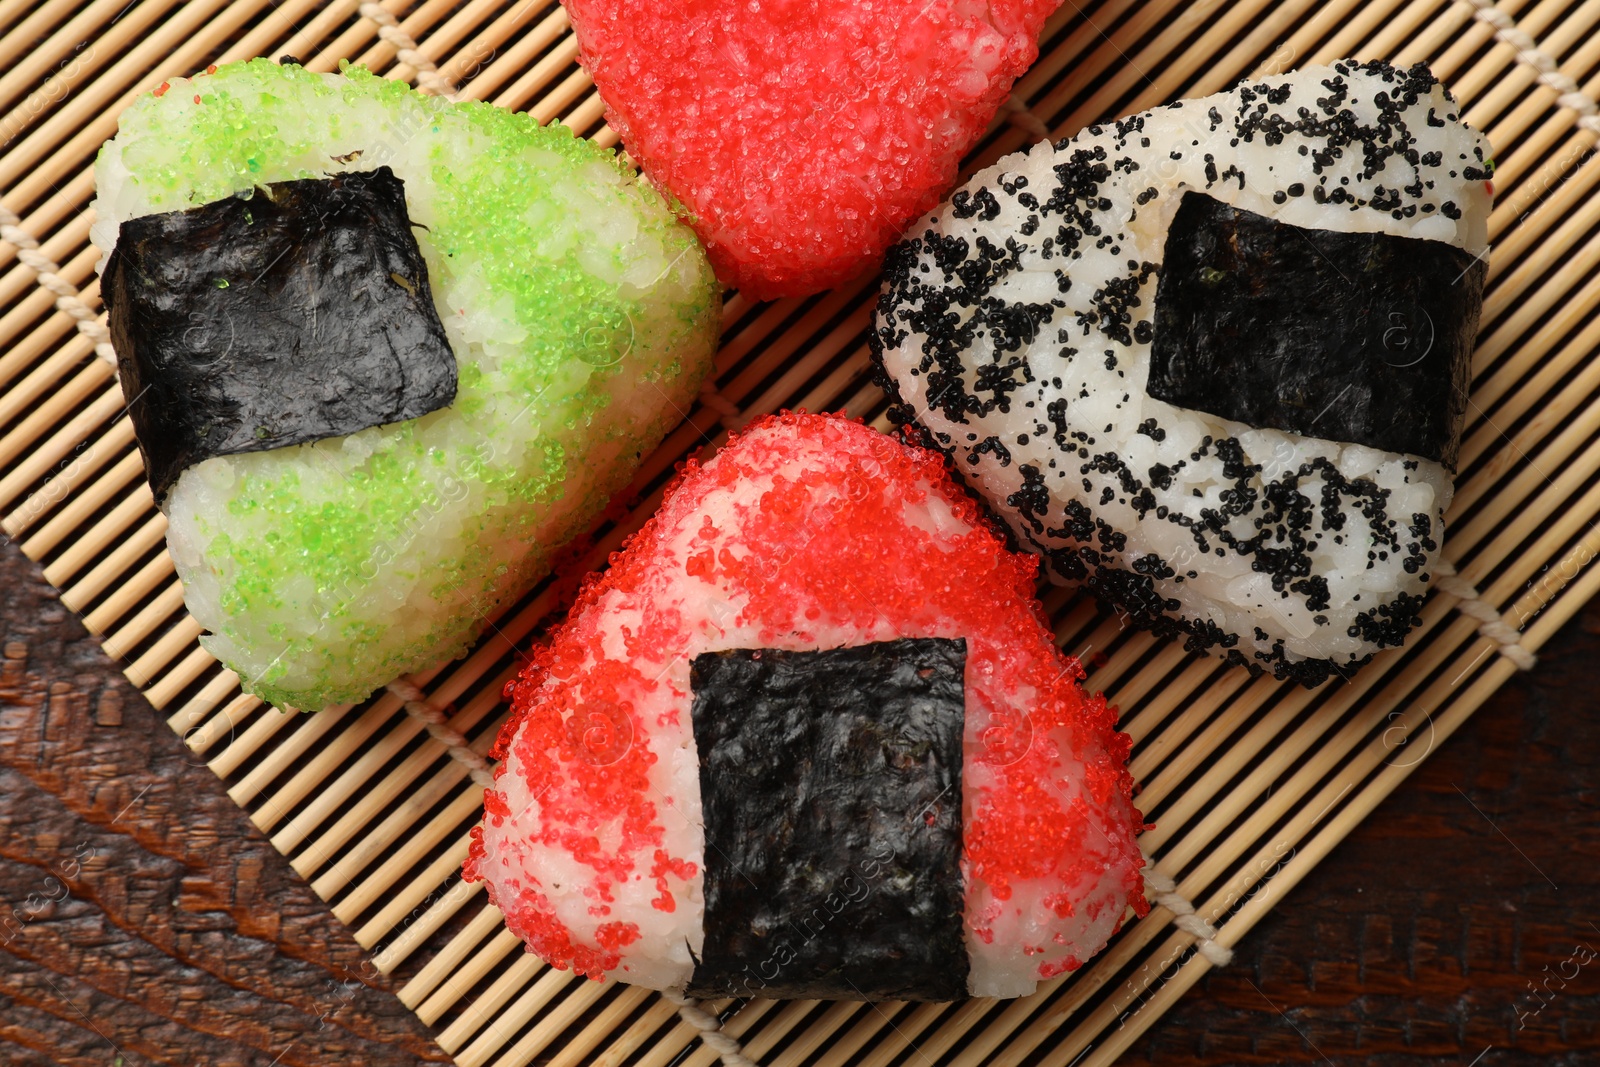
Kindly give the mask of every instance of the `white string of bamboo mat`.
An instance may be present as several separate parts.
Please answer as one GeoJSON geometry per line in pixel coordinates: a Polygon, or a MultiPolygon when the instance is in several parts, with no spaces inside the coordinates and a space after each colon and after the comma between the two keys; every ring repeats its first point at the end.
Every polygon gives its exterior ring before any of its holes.
{"type": "Polygon", "coordinates": [[[458,100],[456,84],[440,71],[437,65],[421,52],[419,44],[401,28],[396,17],[378,3],[367,0],[358,7],[358,15],[376,23],[379,38],[394,47],[398,61],[413,68],[419,91],[454,101],[458,100]]]}
{"type": "Polygon", "coordinates": [[[722,1029],[722,1023],[716,1016],[704,1010],[699,1002],[675,990],[666,990],[661,992],[662,997],[677,1006],[680,1017],[695,1029],[701,1040],[714,1051],[718,1053],[721,1063],[728,1067],[761,1067],[758,1063],[746,1055],[740,1042],[722,1029]]]}
{"type": "Polygon", "coordinates": [[[708,378],[701,386],[698,398],[701,404],[717,414],[719,422],[728,430],[735,431],[742,428],[745,420],[740,408],[717,390],[712,380],[708,378]]]}
{"type": "Polygon", "coordinates": [[[1001,113],[1006,122],[1028,134],[1034,142],[1049,139],[1050,133],[1048,125],[1013,92],[1002,104],[1001,113]]]}
{"type": "Polygon", "coordinates": [[[1472,9],[1474,19],[1493,27],[1495,39],[1510,46],[1516,53],[1516,59],[1536,72],[1538,82],[1558,93],[1557,106],[1577,111],[1576,126],[1600,135],[1600,106],[1569,76],[1560,70],[1554,58],[1540,48],[1537,41],[1520,28],[1512,17],[1490,0],[1456,0],[1472,9]]]}
{"type": "Polygon", "coordinates": [[[405,677],[388,683],[386,689],[402,701],[405,712],[423,723],[429,735],[445,747],[449,756],[466,767],[475,783],[486,788],[493,786],[493,764],[472,748],[464,735],[449,725],[450,715],[448,709],[431,701],[422,689],[405,677]]]}
{"type": "Polygon", "coordinates": [[[97,358],[116,366],[116,356],[111,344],[108,330],[95,311],[84,302],[78,289],[60,275],[61,267],[42,252],[39,240],[22,228],[20,217],[0,203],[0,240],[17,247],[17,259],[34,272],[37,282],[56,296],[55,307],[73,319],[77,330],[92,342],[97,358]]]}
{"type": "Polygon", "coordinates": [[[1452,561],[1441,558],[1434,567],[1435,587],[1440,591],[1457,599],[1456,609],[1479,623],[1478,633],[1495,643],[1498,651],[1522,671],[1531,670],[1537,663],[1537,656],[1522,643],[1523,634],[1501,614],[1483,599],[1476,588],[1460,576],[1452,561]]]}
{"type": "Polygon", "coordinates": [[[1196,951],[1215,967],[1224,967],[1232,961],[1233,951],[1217,942],[1219,930],[1198,914],[1192,902],[1178,891],[1174,879],[1158,870],[1153,859],[1146,857],[1147,864],[1142,872],[1150,903],[1163,907],[1173,914],[1173,925],[1194,937],[1196,951]]]}

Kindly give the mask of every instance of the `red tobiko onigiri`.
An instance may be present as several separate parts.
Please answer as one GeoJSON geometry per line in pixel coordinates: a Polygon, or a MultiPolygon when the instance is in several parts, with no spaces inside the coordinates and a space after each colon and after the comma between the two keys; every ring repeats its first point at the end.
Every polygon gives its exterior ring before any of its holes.
{"type": "Polygon", "coordinates": [[[684,5],[637,0],[562,0],[577,34],[581,59],[607,106],[607,118],[647,177],[681,203],[722,281],[760,299],[809,294],[850,279],[875,263],[909,223],[934,206],[956,179],[960,160],[981,136],[1018,78],[1037,57],[1039,33],[1060,0],[892,0],[870,4],[829,0],[721,0],[684,5]]]}
{"type": "Polygon", "coordinates": [[[1083,669],[1057,648],[1034,595],[1037,561],[1010,551],[975,503],[948,477],[942,458],[843,417],[788,413],[757,421],[704,464],[689,462],[657,513],[582,591],[568,618],[507,690],[514,709],[497,745],[500,765],[467,865],[530,948],[557,967],[690,994],[919,999],[1021,995],[1099,952],[1130,908],[1144,912],[1129,746],[1104,698],[1082,689],[1083,669]]]}

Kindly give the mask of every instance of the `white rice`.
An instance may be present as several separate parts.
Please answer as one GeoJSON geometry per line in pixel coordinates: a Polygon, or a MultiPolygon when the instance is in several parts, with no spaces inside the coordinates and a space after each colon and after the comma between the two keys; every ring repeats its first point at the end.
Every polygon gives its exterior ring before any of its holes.
{"type": "Polygon", "coordinates": [[[1437,82],[1405,105],[1401,87],[1422,74],[1347,62],[1255,82],[1252,110],[1284,118],[1283,139],[1239,136],[1240,90],[1178,103],[1005,158],[977,175],[956,195],[970,210],[945,205],[917,224],[891,264],[873,335],[874,351],[900,404],[898,417],[919,420],[966,480],[1003,516],[1020,543],[1044,556],[1056,580],[1088,583],[1136,621],[1245,665],[1314,683],[1404,639],[1437,561],[1453,482],[1439,461],[1246,425],[1156,400],[1146,393],[1151,351],[1148,329],[1119,340],[1094,324],[1109,287],[1123,286],[1134,322],[1151,316],[1167,232],[1185,190],[1201,190],[1224,203],[1300,227],[1381,233],[1444,242],[1477,257],[1487,253],[1487,142],[1460,121],[1457,106],[1437,82]],[[1259,557],[1221,548],[1221,532],[1243,541],[1281,522],[1265,505],[1271,490],[1288,488],[1316,510],[1325,491],[1339,496],[1342,529],[1323,521],[1310,538],[1310,572],[1327,580],[1326,603],[1258,568],[1259,557]],[[984,299],[1051,307],[1041,323],[980,330],[955,371],[927,329],[930,293],[940,299],[941,329],[971,320],[980,300],[953,271],[974,264],[984,243],[1008,263],[990,270],[984,299]],[[1085,160],[1110,165],[1093,196],[1069,202],[1084,213],[1086,235],[1070,257],[1044,250],[1060,218],[1040,226],[1038,204],[1084,173],[1085,160]],[[1315,122],[1343,114],[1364,135],[1386,143],[1414,137],[1415,163],[1399,152],[1368,173],[1359,142],[1340,148],[1315,122]],[[1255,492],[1254,503],[1211,529],[1202,515],[1219,513],[1241,483],[1255,492]],[[1217,443],[1236,441],[1247,477],[1231,473],[1217,443]],[[966,253],[936,255],[936,243],[964,239],[966,253]],[[1144,474],[1159,465],[1177,472],[1165,486],[1144,474]],[[1316,174],[1305,154],[1322,150],[1332,159],[1316,174]],[[1149,489],[1155,506],[1137,509],[1130,497],[1149,489]],[[1070,334],[1083,353],[1066,358],[1061,343],[1070,334]],[[1374,204],[1399,190],[1403,208],[1374,204]],[[992,210],[970,211],[978,197],[992,198],[992,210]],[[1382,508],[1363,515],[1362,500],[1376,497],[1382,508]],[[1333,188],[1344,203],[1318,203],[1333,188]],[[930,397],[930,377],[946,383],[930,397]],[[1274,88],[1270,106],[1258,92],[1274,88]]]}

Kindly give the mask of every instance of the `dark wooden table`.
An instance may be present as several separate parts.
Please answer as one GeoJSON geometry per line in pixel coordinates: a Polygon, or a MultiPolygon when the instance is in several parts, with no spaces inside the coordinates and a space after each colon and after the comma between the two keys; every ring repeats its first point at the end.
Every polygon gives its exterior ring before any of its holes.
{"type": "MultiPolygon", "coordinates": [[[[13,544],[0,545],[0,989],[0,1064],[33,1064],[338,1065],[447,1062],[422,1025],[376,980],[350,936],[124,679],[13,544]]],[[[1600,686],[1591,673],[1600,662],[1600,606],[1590,606],[1547,647],[1539,671],[1510,683],[1243,941],[1234,966],[1211,975],[1135,1046],[1127,1061],[1169,1064],[1600,1065],[1600,730],[1600,686]]]]}

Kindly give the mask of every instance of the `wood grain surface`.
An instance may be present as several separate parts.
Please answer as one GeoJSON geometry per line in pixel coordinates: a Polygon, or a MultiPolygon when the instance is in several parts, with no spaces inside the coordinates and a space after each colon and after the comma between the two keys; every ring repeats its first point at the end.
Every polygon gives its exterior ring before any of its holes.
{"type": "Polygon", "coordinates": [[[0,943],[0,1064],[142,1065],[361,1065],[449,1061],[428,1032],[383,984],[351,937],[226,794],[221,782],[194,757],[114,666],[16,546],[0,547],[0,943]]]}
{"type": "MultiPolygon", "coordinates": [[[[351,938],[129,684],[14,545],[0,545],[0,979],[0,1064],[397,1065],[449,1061],[370,967],[351,938]]],[[[1600,658],[1600,605],[1589,605],[1546,649],[1539,670],[1508,685],[1242,941],[1234,965],[1210,976],[1133,1047],[1126,1062],[1167,1064],[1600,1065],[1600,730],[1600,694],[1590,673],[1600,658]]]]}

